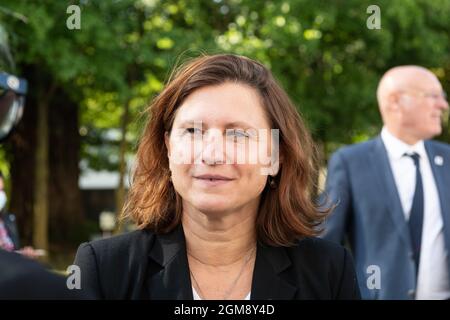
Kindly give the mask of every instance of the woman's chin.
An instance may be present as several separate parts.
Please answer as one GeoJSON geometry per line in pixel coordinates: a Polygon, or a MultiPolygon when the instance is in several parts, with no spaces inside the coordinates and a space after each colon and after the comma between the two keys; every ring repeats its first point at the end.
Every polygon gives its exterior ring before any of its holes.
{"type": "Polygon", "coordinates": [[[194,207],[198,210],[202,212],[210,214],[217,213],[222,213],[230,210],[233,208],[229,205],[231,204],[229,200],[229,198],[227,202],[227,200],[219,200],[199,201],[194,203],[194,207]]]}

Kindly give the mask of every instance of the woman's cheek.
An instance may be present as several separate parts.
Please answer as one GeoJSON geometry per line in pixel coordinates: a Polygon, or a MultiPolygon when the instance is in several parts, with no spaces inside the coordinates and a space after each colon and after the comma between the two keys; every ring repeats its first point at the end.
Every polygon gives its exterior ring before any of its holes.
{"type": "Polygon", "coordinates": [[[172,144],[171,161],[172,163],[177,164],[192,164],[193,162],[193,152],[194,152],[191,141],[186,139],[176,139],[172,144]]]}

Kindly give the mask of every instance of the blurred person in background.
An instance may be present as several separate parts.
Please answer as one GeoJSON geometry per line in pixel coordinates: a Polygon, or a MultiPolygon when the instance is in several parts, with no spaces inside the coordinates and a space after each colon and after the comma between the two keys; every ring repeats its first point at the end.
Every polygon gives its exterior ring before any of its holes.
{"type": "MultiPolygon", "coordinates": [[[[23,253],[10,252],[18,248],[18,235],[14,216],[5,212],[6,195],[3,189],[4,185],[3,174],[0,178],[0,206],[2,212],[0,216],[0,299],[80,299],[88,297],[77,290],[69,290],[65,278],[56,275],[48,271],[40,264],[22,256],[25,255],[33,257],[37,256],[35,250],[29,248],[18,252],[23,253]]],[[[8,138],[8,137],[20,120],[23,112],[27,83],[25,79],[21,79],[14,75],[14,66],[7,42],[6,32],[0,24],[0,142],[8,138]]]]}
{"type": "Polygon", "coordinates": [[[16,218],[14,214],[10,213],[6,210],[7,197],[6,193],[4,189],[4,177],[2,172],[0,170],[0,248],[7,251],[15,251],[27,257],[35,259],[44,254],[41,250],[35,250],[32,246],[27,246],[23,248],[20,247],[20,242],[18,230],[16,223],[16,218]]]}
{"type": "Polygon", "coordinates": [[[377,98],[384,126],[379,136],[370,141],[342,148],[333,154],[329,162],[325,192],[322,196],[331,200],[335,207],[325,224],[324,238],[340,243],[346,241],[353,251],[362,297],[366,299],[450,299],[450,257],[450,145],[430,140],[442,132],[441,120],[448,110],[446,95],[437,77],[431,71],[419,66],[400,66],[387,70],[378,85],[377,98]]]}

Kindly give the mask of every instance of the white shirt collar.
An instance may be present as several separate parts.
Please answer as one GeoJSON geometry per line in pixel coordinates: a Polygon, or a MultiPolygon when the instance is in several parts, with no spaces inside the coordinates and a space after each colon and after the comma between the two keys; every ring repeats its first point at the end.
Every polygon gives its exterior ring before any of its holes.
{"type": "Polygon", "coordinates": [[[381,132],[381,137],[386,148],[388,154],[391,159],[396,160],[401,159],[405,153],[411,153],[415,152],[419,154],[422,159],[426,158],[426,152],[423,140],[418,141],[415,145],[410,145],[404,142],[396,137],[391,133],[384,126],[381,132]]]}

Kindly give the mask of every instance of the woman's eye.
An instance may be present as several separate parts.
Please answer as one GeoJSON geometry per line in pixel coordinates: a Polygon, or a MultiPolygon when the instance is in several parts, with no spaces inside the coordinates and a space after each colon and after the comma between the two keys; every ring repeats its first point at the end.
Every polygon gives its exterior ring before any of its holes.
{"type": "Polygon", "coordinates": [[[248,138],[249,136],[249,134],[242,130],[229,130],[228,132],[227,130],[227,135],[230,136],[237,138],[248,138]]]}
{"type": "Polygon", "coordinates": [[[201,129],[197,128],[186,128],[185,131],[186,133],[193,134],[200,134],[202,133],[201,129]]]}

